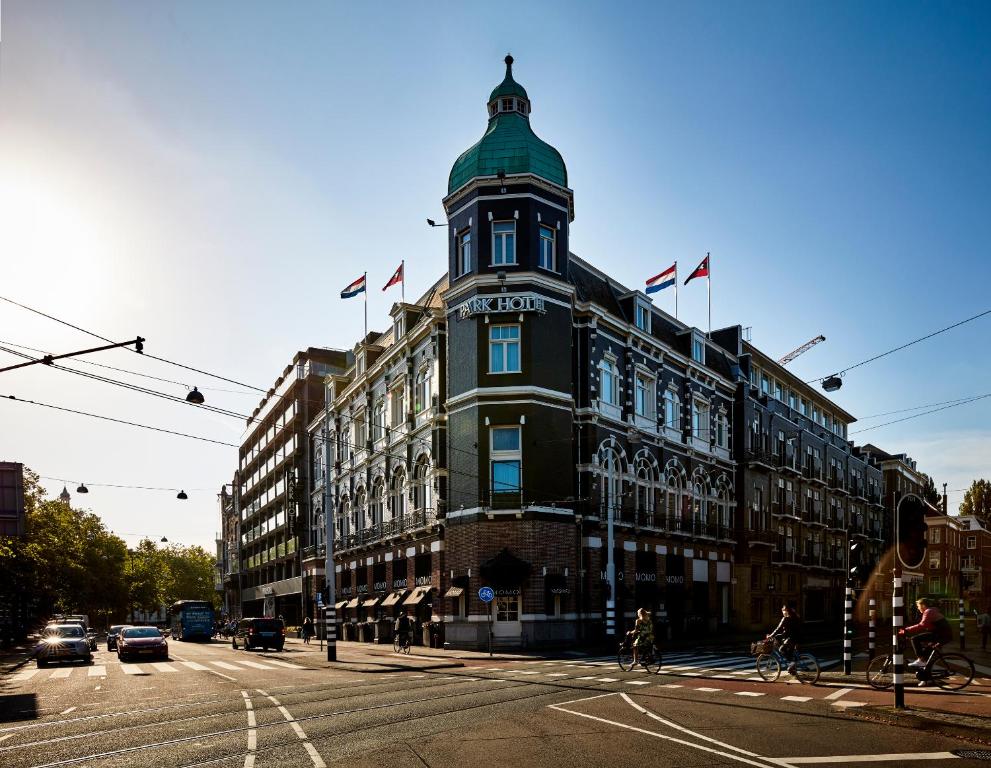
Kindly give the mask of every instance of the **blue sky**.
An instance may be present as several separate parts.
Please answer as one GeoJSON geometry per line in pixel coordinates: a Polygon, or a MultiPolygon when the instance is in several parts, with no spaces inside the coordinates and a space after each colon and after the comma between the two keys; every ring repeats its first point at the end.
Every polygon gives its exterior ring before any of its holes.
{"type": "MultiPolygon", "coordinates": [[[[371,282],[369,325],[382,327],[394,296],[377,290],[405,257],[409,297],[426,288],[446,268],[444,235],[425,226],[425,217],[440,218],[450,164],[485,130],[485,96],[501,80],[507,51],[533,102],[533,129],[563,153],[576,197],[572,250],[633,287],[678,259],[684,274],[710,250],[713,269],[713,324],[750,326],[755,344],[777,356],[822,332],[828,340],[791,365],[800,376],[816,378],[990,307],[991,245],[991,7],[981,3],[579,3],[459,4],[69,3],[4,1],[0,50],[0,247],[8,296],[116,338],[146,335],[149,351],[267,388],[300,346],[350,346],[361,331],[361,303],[336,299],[339,290],[367,268],[371,282]]],[[[22,460],[45,475],[97,482],[199,489],[182,505],[167,493],[102,489],[85,500],[120,533],[208,544],[218,525],[214,490],[231,477],[235,451],[7,403],[0,412],[0,458],[22,460]]],[[[849,374],[835,400],[861,416],[991,391],[991,316],[849,374]]],[[[906,450],[951,490],[991,471],[991,399],[859,435],[895,452],[906,450]]],[[[4,374],[2,394],[13,394],[237,442],[242,425],[45,369],[4,374]]],[[[87,337],[0,304],[0,340],[60,351],[89,345],[87,337]]],[[[205,387],[234,388],[116,351],[100,360],[205,387]]],[[[705,327],[705,289],[697,282],[681,291],[681,319],[705,327]]],[[[207,401],[242,413],[257,404],[253,396],[210,390],[207,401]]]]}

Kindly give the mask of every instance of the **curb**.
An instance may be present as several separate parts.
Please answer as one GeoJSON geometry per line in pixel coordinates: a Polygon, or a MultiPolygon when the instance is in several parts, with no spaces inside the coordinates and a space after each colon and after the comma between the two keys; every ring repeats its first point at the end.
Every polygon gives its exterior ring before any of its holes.
{"type": "Polygon", "coordinates": [[[910,708],[903,710],[897,710],[889,706],[872,706],[846,710],[846,714],[857,718],[910,729],[925,731],[986,745],[991,745],[991,718],[974,715],[951,714],[922,708],[910,708]]]}

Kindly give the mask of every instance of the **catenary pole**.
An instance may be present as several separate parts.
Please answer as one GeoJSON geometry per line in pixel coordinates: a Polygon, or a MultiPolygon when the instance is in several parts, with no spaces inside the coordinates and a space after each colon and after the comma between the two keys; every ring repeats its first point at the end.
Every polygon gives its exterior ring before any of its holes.
{"type": "Polygon", "coordinates": [[[329,400],[325,405],[325,412],[322,430],[325,470],[324,468],[324,494],[325,550],[325,582],[327,587],[328,597],[325,609],[325,633],[327,641],[327,661],[336,661],[336,575],[334,561],[334,506],[331,488],[332,457],[329,424],[331,416],[331,406],[329,400]]]}
{"type": "Polygon", "coordinates": [[[614,486],[615,461],[608,459],[606,478],[607,486],[604,494],[607,501],[607,581],[609,589],[606,602],[606,634],[609,639],[616,634],[615,624],[616,586],[616,571],[614,557],[614,508],[616,500],[613,493],[614,486]]]}
{"type": "Polygon", "coordinates": [[[901,645],[902,639],[899,633],[903,626],[904,610],[904,600],[902,590],[902,581],[900,567],[895,563],[894,568],[892,605],[892,648],[894,703],[895,708],[901,709],[905,708],[904,675],[904,653],[901,645]]]}
{"type": "Polygon", "coordinates": [[[852,618],[854,591],[850,581],[848,580],[845,591],[844,612],[843,664],[844,670],[844,675],[852,675],[852,618]]]}
{"type": "Polygon", "coordinates": [[[876,649],[876,603],[875,598],[871,597],[869,601],[869,619],[868,642],[868,659],[873,659],[876,649]]]}

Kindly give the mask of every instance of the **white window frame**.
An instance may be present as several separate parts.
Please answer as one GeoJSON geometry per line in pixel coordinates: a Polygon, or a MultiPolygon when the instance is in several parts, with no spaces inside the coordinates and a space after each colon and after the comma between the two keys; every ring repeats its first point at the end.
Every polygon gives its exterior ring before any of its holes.
{"type": "Polygon", "coordinates": [[[977,539],[976,535],[974,536],[968,536],[966,542],[966,550],[976,550],[977,546],[977,539]]]}
{"type": "Polygon", "coordinates": [[[656,403],[656,378],[648,372],[639,369],[635,371],[634,390],[634,412],[637,417],[649,420],[655,419],[656,403]]]}
{"type": "Polygon", "coordinates": [[[599,400],[600,404],[617,409],[620,407],[620,381],[615,357],[611,355],[605,355],[599,365],[599,400]],[[605,381],[607,377],[610,379],[610,391],[612,396],[608,398],[605,397],[606,392],[605,381]]]}
{"type": "Polygon", "coordinates": [[[392,388],[389,392],[390,425],[393,430],[401,428],[405,420],[405,395],[404,386],[401,384],[392,388]]]}
{"type": "Polygon", "coordinates": [[[522,372],[521,324],[494,324],[489,326],[488,340],[489,358],[488,373],[496,375],[509,374],[518,374],[522,372]],[[492,333],[497,329],[509,329],[515,327],[517,335],[515,339],[492,339],[492,333]],[[495,346],[501,347],[504,370],[494,370],[493,359],[493,350],[495,346]],[[514,370],[508,368],[508,348],[515,345],[517,349],[517,359],[518,367],[514,370]]]}
{"type": "Polygon", "coordinates": [[[522,491],[522,434],[521,427],[517,425],[499,425],[489,427],[489,485],[491,498],[499,497],[504,498],[512,494],[519,495],[522,491]],[[495,474],[495,465],[516,462],[518,470],[518,487],[496,491],[495,474]],[[514,431],[517,436],[517,448],[512,450],[496,450],[494,446],[496,433],[501,431],[514,431]]]}
{"type": "Polygon", "coordinates": [[[665,391],[663,396],[664,406],[664,426],[668,437],[674,438],[680,440],[682,433],[682,419],[680,398],[674,387],[668,387],[665,391]]]}
{"type": "Polygon", "coordinates": [[[702,398],[694,397],[692,400],[692,435],[694,439],[704,441],[708,443],[710,434],[711,420],[711,407],[708,401],[702,398]]]}
{"type": "Polygon", "coordinates": [[[492,221],[491,252],[490,266],[513,266],[517,265],[516,252],[517,248],[516,225],[516,220],[492,221]],[[498,227],[507,225],[512,227],[511,231],[496,232],[498,227]],[[509,249],[512,253],[506,253],[509,249]],[[511,249],[508,247],[511,242],[511,249]]]}
{"type": "Polygon", "coordinates": [[[459,277],[472,272],[472,233],[470,227],[456,233],[456,240],[457,276],[459,277]]]}
{"type": "Polygon", "coordinates": [[[649,335],[651,332],[651,315],[650,306],[638,299],[635,303],[635,326],[649,335]]]}
{"type": "Polygon", "coordinates": [[[384,397],[378,397],[373,405],[372,418],[372,442],[376,443],[385,437],[387,425],[385,413],[386,405],[384,397]]]}
{"type": "Polygon", "coordinates": [[[356,414],[353,420],[354,448],[357,451],[364,450],[367,441],[368,433],[367,428],[366,411],[362,410],[356,414]]]}
{"type": "Polygon", "coordinates": [[[539,245],[538,254],[538,267],[549,271],[556,272],[556,229],[545,224],[539,224],[539,230],[538,241],[539,245]],[[545,232],[550,232],[550,238],[545,237],[545,232]],[[549,254],[549,265],[547,258],[549,254]]]}
{"type": "Polygon", "coordinates": [[[430,366],[424,366],[418,372],[416,377],[414,395],[414,412],[418,415],[423,412],[429,410],[431,398],[430,373],[430,366]]]}
{"type": "Polygon", "coordinates": [[[700,365],[706,365],[705,360],[706,356],[705,349],[706,345],[703,337],[700,333],[693,332],[692,337],[692,347],[691,354],[693,361],[700,365]],[[697,350],[699,353],[698,357],[696,354],[697,350]]]}

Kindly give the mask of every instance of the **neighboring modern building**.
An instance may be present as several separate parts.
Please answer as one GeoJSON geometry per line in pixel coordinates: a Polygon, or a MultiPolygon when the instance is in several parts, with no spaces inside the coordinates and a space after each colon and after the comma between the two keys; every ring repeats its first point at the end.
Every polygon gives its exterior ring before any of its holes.
{"type": "Polygon", "coordinates": [[[235,492],[239,522],[239,561],[236,574],[240,588],[240,611],[243,616],[282,615],[290,626],[300,624],[306,607],[303,592],[302,574],[306,566],[300,551],[311,543],[312,525],[309,493],[311,457],[306,427],[323,405],[323,379],[330,374],[348,368],[347,353],[337,350],[311,347],[297,353],[248,420],[241,444],[235,492]]]}
{"type": "Polygon", "coordinates": [[[742,380],[736,398],[736,456],[739,462],[736,493],[740,503],[740,544],[737,551],[738,624],[755,630],[776,623],[782,602],[794,602],[806,623],[842,621],[850,543],[860,539],[871,562],[878,562],[890,543],[881,500],[882,477],[880,469],[847,439],[847,428],[856,418],[746,341],[740,357],[742,380]]]}

